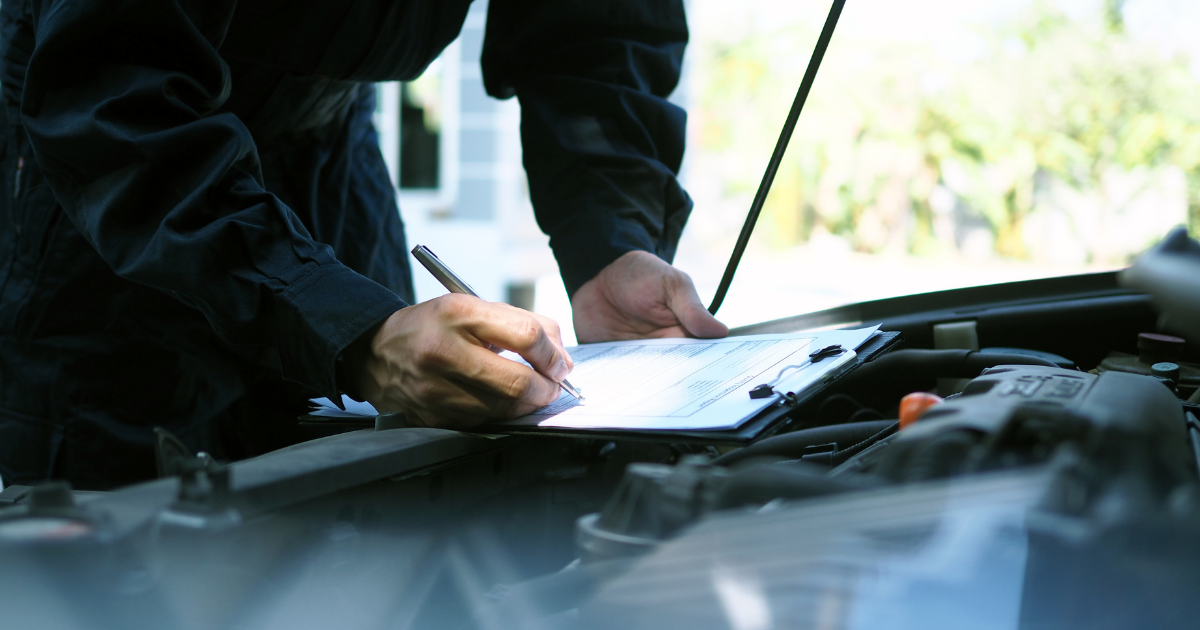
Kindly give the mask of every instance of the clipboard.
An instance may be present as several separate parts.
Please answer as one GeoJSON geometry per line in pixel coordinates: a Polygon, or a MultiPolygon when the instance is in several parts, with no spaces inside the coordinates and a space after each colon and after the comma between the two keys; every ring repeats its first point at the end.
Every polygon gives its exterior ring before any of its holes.
{"type": "Polygon", "coordinates": [[[710,431],[621,429],[571,429],[555,427],[533,427],[481,426],[479,431],[497,434],[541,435],[557,435],[581,438],[625,440],[684,442],[709,445],[745,445],[780,432],[801,419],[809,403],[856,369],[895,348],[901,341],[899,332],[878,331],[857,349],[855,359],[837,372],[790,398],[776,403],[734,429],[710,431]]]}
{"type": "MultiPolygon", "coordinates": [[[[527,426],[481,425],[475,432],[493,435],[531,435],[631,441],[685,442],[709,445],[744,445],[781,432],[804,418],[810,403],[847,375],[896,347],[901,341],[899,332],[878,331],[857,349],[855,357],[836,372],[790,397],[774,404],[735,428],[720,430],[676,430],[572,428],[527,426]]],[[[333,429],[333,424],[341,431],[377,428],[399,428],[397,413],[371,418],[354,419],[321,417],[308,415],[299,417],[300,426],[308,430],[333,429]]]]}

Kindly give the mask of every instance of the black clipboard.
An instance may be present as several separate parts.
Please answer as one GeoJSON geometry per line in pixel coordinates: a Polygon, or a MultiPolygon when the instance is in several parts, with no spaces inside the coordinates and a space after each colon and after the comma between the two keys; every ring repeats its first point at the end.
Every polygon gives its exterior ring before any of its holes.
{"type": "Polygon", "coordinates": [[[778,433],[799,419],[792,414],[836,384],[859,367],[895,348],[900,342],[900,332],[878,331],[857,349],[854,362],[839,371],[836,377],[820,381],[789,399],[780,401],[765,409],[754,417],[733,429],[700,431],[680,430],[608,429],[572,429],[556,427],[484,425],[478,431],[495,434],[545,435],[559,435],[581,438],[625,440],[686,442],[690,443],[720,445],[744,445],[778,433]]]}
{"type": "MultiPolygon", "coordinates": [[[[835,377],[819,381],[791,398],[779,401],[734,429],[701,431],[687,430],[600,429],[573,429],[557,427],[482,425],[475,432],[494,435],[519,435],[564,436],[578,438],[644,441],[662,441],[720,445],[744,445],[778,433],[802,419],[796,416],[812,401],[862,365],[870,362],[896,347],[900,342],[900,332],[878,331],[857,349],[854,361],[839,371],[835,377]]],[[[302,428],[316,429],[337,426],[336,432],[375,428],[378,418],[389,418],[394,422],[399,413],[373,418],[356,419],[301,416],[299,420],[302,428]]]]}

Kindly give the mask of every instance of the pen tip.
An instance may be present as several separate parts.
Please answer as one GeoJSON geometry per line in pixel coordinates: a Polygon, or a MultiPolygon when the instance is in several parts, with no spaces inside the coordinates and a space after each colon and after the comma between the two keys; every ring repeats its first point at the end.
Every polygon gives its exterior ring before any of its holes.
{"type": "Polygon", "coordinates": [[[576,388],[564,379],[560,384],[560,387],[566,392],[577,400],[582,405],[584,401],[581,391],[576,388]]]}

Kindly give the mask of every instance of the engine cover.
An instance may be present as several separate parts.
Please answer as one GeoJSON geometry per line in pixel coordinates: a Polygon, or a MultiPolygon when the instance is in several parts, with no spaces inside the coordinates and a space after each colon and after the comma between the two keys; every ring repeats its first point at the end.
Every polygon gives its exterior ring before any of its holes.
{"type": "Polygon", "coordinates": [[[939,477],[972,470],[1003,468],[1047,459],[1061,444],[1068,443],[1115,470],[1131,464],[1156,468],[1155,476],[1167,489],[1193,476],[1183,408],[1171,390],[1152,377],[1110,371],[1099,375],[1069,370],[1036,366],[998,366],[987,370],[969,383],[961,394],[927,410],[917,422],[899,433],[880,462],[880,472],[894,478],[915,479],[939,477]]]}

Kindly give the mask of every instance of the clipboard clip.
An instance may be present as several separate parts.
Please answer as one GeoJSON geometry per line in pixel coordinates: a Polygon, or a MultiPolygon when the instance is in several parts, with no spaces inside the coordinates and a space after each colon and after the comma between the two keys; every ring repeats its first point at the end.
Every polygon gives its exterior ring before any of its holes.
{"type": "Polygon", "coordinates": [[[774,395],[773,387],[765,383],[756,386],[749,391],[749,395],[751,399],[760,399],[769,397],[774,395]]]}
{"type": "Polygon", "coordinates": [[[755,400],[767,398],[776,394],[773,385],[778,382],[784,373],[788,370],[794,368],[800,368],[812,364],[817,363],[827,358],[838,356],[846,352],[845,348],[838,344],[835,344],[813,351],[809,356],[808,360],[800,364],[785,366],[770,383],[764,383],[756,386],[749,391],[750,398],[755,400]]]}
{"type": "Polygon", "coordinates": [[[809,356],[811,363],[816,363],[821,361],[826,358],[842,355],[846,350],[840,345],[834,344],[812,352],[809,356]]]}

